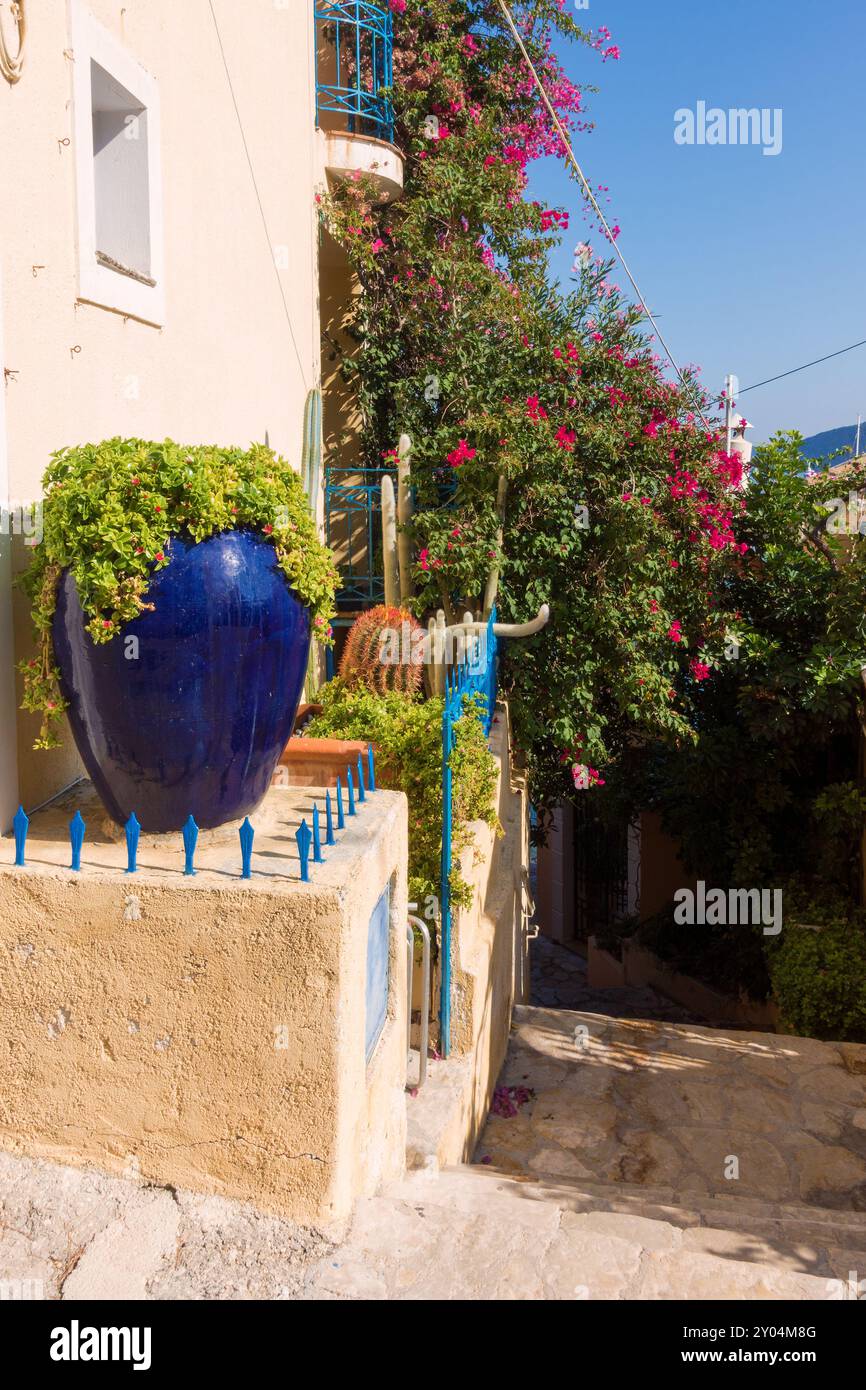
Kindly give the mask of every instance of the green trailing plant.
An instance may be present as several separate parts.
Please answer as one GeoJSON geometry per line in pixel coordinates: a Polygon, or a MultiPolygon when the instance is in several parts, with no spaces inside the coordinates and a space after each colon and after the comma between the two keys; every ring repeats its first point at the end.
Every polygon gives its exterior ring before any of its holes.
{"type": "Polygon", "coordinates": [[[421,690],[423,677],[423,644],[426,638],[425,631],[409,611],[401,608],[378,605],[361,614],[349,628],[338,672],[350,689],[366,688],[374,692],[401,691],[415,694],[421,690]]]}
{"type": "Polygon", "coordinates": [[[866,1043],[866,914],[860,908],[847,919],[838,918],[824,925],[797,926],[786,924],[778,943],[768,950],[768,960],[773,989],[780,1011],[784,1029],[806,1036],[866,1043]]]}
{"type": "MultiPolygon", "coordinates": [[[[438,898],[442,821],[442,699],[414,699],[401,692],[376,693],[364,688],[350,689],[340,677],[323,686],[319,694],[322,709],[305,731],[308,736],[362,739],[375,744],[377,784],[406,794],[409,804],[409,897],[421,904],[430,897],[438,898]]],[[[494,799],[497,773],[475,702],[467,700],[466,714],[455,725],[455,744],[451,762],[453,777],[453,869],[451,879],[452,903],[466,908],[472,903],[472,891],[460,873],[459,856],[470,843],[469,823],[479,820],[498,830],[494,799]]]]}
{"type": "Polygon", "coordinates": [[[310,613],[315,638],[328,644],[338,578],[330,551],[320,541],[301,481],[288,462],[263,445],[255,444],[249,450],[117,438],[56,451],[44,476],[43,540],[20,583],[30,597],[38,654],[20,666],[24,677],[23,707],[43,716],[36,748],[56,747],[59,722],[65,708],[52,648],[52,624],[59,580],[66,569],[73,575],[91,639],[96,643],[111,642],[130,621],[154,606],[146,598],[152,575],[168,566],[173,536],[197,543],[226,530],[251,529],[273,544],[280,569],[310,613]]]}

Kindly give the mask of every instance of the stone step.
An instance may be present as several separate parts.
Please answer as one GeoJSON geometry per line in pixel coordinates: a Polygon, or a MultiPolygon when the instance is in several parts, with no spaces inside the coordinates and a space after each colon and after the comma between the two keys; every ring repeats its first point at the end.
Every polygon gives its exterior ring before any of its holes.
{"type": "Polygon", "coordinates": [[[751,1198],[678,1194],[667,1188],[622,1184],[593,1184],[550,1176],[517,1177],[485,1165],[441,1169],[437,1185],[425,1174],[411,1175],[398,1191],[410,1198],[417,1190],[426,1201],[460,1208],[462,1203],[474,1207],[481,1196],[490,1207],[516,1201],[548,1204],[563,1213],[592,1220],[581,1222],[589,1230],[632,1230],[649,1235],[652,1224],[684,1233],[686,1247],[732,1257],[738,1250],[747,1261],[781,1266],[827,1279],[847,1278],[854,1270],[866,1289],[866,1213],[833,1210],[797,1204],[776,1204],[751,1198]]]}
{"type": "Polygon", "coordinates": [[[582,1185],[518,1179],[482,1166],[455,1168],[413,1173],[381,1195],[359,1204],[348,1242],[311,1272],[306,1297],[414,1300],[566,1300],[623,1299],[828,1300],[856,1296],[849,1291],[866,1273],[866,1231],[856,1218],[849,1235],[862,1231],[860,1264],[854,1247],[834,1244],[841,1233],[820,1219],[815,1229],[823,1241],[800,1238],[795,1217],[766,1221],[761,1231],[746,1229],[722,1203],[713,1212],[646,1202],[647,1193],[588,1192],[582,1185]]]}

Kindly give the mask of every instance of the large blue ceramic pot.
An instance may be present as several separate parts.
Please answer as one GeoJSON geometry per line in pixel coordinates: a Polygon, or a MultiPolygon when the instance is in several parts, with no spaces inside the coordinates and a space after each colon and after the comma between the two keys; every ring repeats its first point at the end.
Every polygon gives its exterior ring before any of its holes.
{"type": "Polygon", "coordinates": [[[107,644],[95,645],[88,634],[74,581],[68,570],[61,578],[53,627],[53,644],[72,731],[87,771],[113,820],[123,824],[134,810],[144,831],[161,832],[180,829],[191,813],[201,828],[213,827],[251,812],[266,794],[281,751],[290,736],[307,668],[311,632],[309,615],[278,567],[274,547],[252,531],[230,531],[193,545],[174,536],[166,552],[171,562],[154,576],[145,600],[155,608],[140,615],[107,644]]]}

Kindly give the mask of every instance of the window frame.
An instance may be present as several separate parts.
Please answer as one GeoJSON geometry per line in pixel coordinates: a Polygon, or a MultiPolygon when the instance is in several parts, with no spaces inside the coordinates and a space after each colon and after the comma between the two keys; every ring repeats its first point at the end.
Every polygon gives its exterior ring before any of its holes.
{"type": "Polygon", "coordinates": [[[158,327],[164,326],[166,314],[164,238],[161,157],[160,91],[156,80],[111,33],[97,21],[82,0],[69,0],[69,10],[73,80],[73,141],[76,173],[77,219],[78,299],[158,327]],[[97,261],[95,167],[94,158],[91,63],[96,63],[122,86],[147,112],[147,145],[150,275],[156,284],[149,285],[97,261]]]}

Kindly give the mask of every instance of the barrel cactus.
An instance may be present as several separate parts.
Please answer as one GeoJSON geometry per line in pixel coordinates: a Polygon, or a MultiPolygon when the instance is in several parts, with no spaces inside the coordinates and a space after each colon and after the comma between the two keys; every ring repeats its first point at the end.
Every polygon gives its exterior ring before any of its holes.
{"type": "Polygon", "coordinates": [[[349,630],[339,668],[340,675],[351,688],[366,687],[375,692],[401,691],[413,694],[421,690],[426,639],[426,632],[408,610],[394,605],[379,605],[361,614],[349,630]]]}

